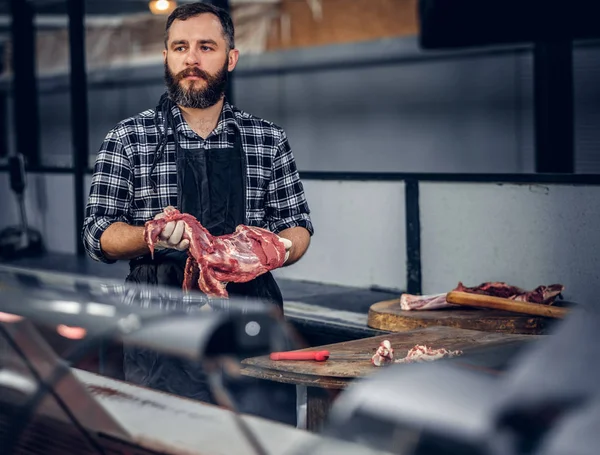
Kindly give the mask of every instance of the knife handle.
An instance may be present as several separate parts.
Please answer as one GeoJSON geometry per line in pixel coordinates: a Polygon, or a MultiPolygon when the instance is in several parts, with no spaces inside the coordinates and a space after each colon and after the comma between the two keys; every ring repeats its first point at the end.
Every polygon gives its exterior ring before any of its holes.
{"type": "Polygon", "coordinates": [[[275,361],[280,360],[305,360],[324,361],[328,359],[330,354],[329,351],[289,351],[287,352],[275,352],[270,354],[270,359],[275,361]]]}

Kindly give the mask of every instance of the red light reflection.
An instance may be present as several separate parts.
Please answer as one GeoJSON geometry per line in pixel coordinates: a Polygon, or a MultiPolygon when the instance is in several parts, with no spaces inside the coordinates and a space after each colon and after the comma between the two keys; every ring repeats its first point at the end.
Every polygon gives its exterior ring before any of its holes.
{"type": "Polygon", "coordinates": [[[85,338],[87,332],[86,329],[79,327],[72,327],[61,324],[57,326],[57,332],[62,336],[70,339],[77,340],[85,338]]]}
{"type": "Polygon", "coordinates": [[[8,323],[12,323],[20,321],[24,318],[21,316],[16,315],[8,313],[0,312],[0,322],[8,323]]]}

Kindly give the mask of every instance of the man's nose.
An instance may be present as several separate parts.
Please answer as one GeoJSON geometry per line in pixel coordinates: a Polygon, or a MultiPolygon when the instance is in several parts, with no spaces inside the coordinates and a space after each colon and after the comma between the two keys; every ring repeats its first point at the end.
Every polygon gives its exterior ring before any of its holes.
{"type": "Polygon", "coordinates": [[[199,66],[201,62],[200,51],[196,49],[190,49],[186,56],[186,64],[191,66],[193,65],[197,65],[199,66]]]}

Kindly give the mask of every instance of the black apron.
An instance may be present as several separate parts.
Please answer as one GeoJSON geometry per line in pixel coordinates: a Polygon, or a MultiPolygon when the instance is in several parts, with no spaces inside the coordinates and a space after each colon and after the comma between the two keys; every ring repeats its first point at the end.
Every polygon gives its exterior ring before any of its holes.
{"type": "MultiPolygon", "coordinates": [[[[235,130],[234,147],[225,149],[183,149],[177,139],[177,132],[173,125],[172,115],[169,110],[163,110],[171,127],[175,144],[178,176],[178,203],[180,211],[194,215],[214,236],[232,233],[238,224],[246,224],[246,162],[239,131],[235,130]]],[[[148,387],[190,398],[214,403],[200,366],[177,358],[142,349],[124,346],[124,368],[125,380],[148,387]]],[[[181,288],[188,253],[170,249],[155,251],[154,261],[149,255],[131,261],[127,282],[169,286],[181,288]]],[[[272,273],[268,272],[246,283],[229,283],[226,288],[231,298],[244,301],[257,300],[283,307],[283,297],[272,273]]],[[[166,126],[164,134],[169,134],[166,126]]]]}

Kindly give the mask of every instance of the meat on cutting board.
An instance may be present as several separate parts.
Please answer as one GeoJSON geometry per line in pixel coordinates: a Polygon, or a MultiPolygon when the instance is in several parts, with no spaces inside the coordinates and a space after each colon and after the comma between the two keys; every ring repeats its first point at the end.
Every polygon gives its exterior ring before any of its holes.
{"type": "Polygon", "coordinates": [[[449,350],[445,348],[434,349],[425,345],[416,345],[410,349],[405,357],[400,359],[395,360],[395,363],[414,363],[427,362],[445,358],[449,358],[462,355],[464,353],[460,350],[449,350]]]}
{"type": "Polygon", "coordinates": [[[285,247],[277,235],[267,230],[252,226],[238,225],[234,233],[220,236],[212,236],[193,215],[180,213],[177,209],[170,207],[164,210],[166,215],[162,218],[148,221],[145,225],[145,240],[153,257],[155,244],[160,234],[168,222],[182,220],[185,224],[183,238],[189,240],[188,257],[185,268],[183,290],[188,291],[194,288],[194,283],[198,282],[198,288],[208,296],[215,297],[228,297],[226,286],[228,282],[247,282],[262,274],[281,266],[285,260],[285,247]]]}
{"type": "Polygon", "coordinates": [[[390,365],[396,363],[417,363],[434,361],[439,359],[459,356],[464,353],[460,350],[450,350],[443,348],[434,349],[425,345],[416,345],[408,351],[406,356],[402,358],[394,360],[394,351],[389,340],[383,340],[372,357],[371,362],[374,366],[378,367],[390,365]]]}
{"type": "Polygon", "coordinates": [[[393,355],[394,351],[389,340],[383,340],[380,344],[375,353],[371,359],[371,363],[377,367],[389,364],[393,362],[393,355]]]}
{"type": "MultiPolygon", "coordinates": [[[[453,291],[463,292],[505,298],[517,301],[551,305],[564,289],[564,286],[560,284],[554,284],[547,286],[541,285],[531,291],[524,290],[518,287],[509,285],[503,282],[486,282],[474,287],[466,287],[460,281],[457,287],[453,291]]],[[[400,299],[400,305],[402,310],[431,310],[458,306],[448,303],[446,299],[447,292],[442,294],[426,295],[420,295],[403,294],[400,299]]]]}

